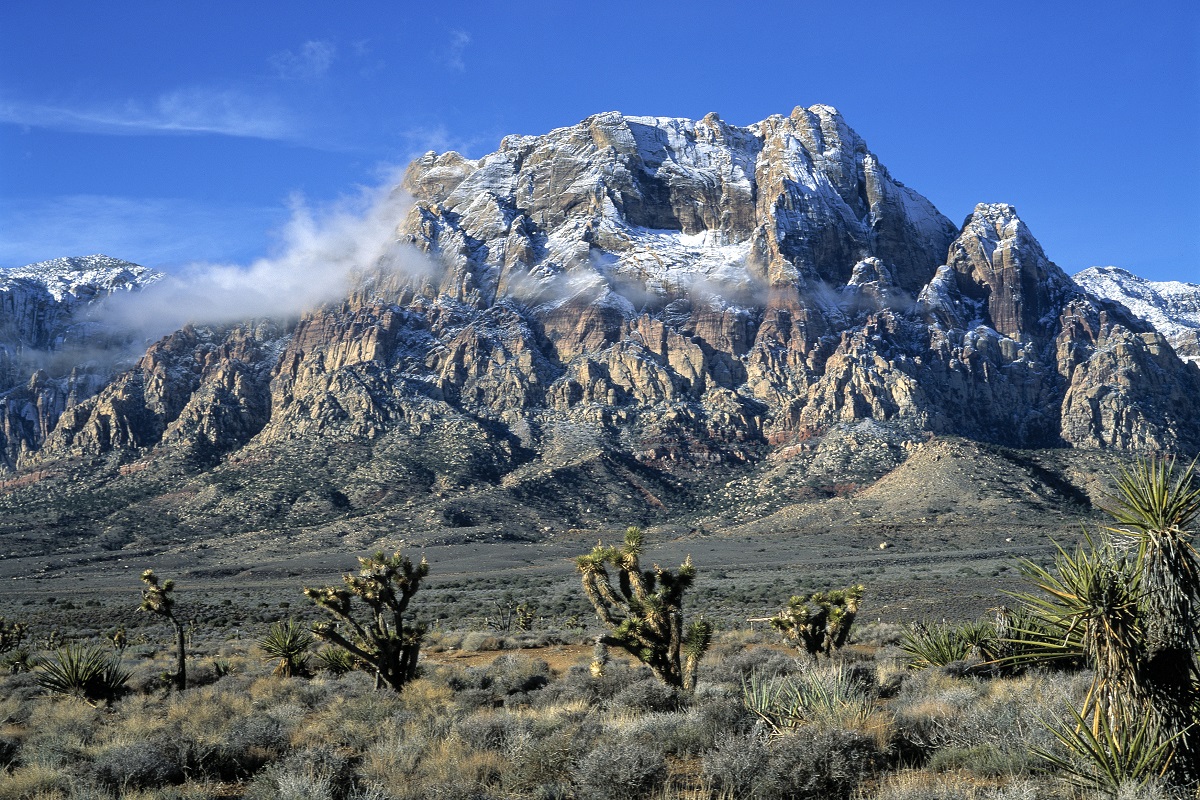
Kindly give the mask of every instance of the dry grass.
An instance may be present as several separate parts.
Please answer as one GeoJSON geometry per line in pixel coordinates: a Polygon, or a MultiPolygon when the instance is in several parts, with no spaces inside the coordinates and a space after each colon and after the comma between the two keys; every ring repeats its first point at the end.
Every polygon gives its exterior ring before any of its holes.
{"type": "MultiPolygon", "coordinates": [[[[472,653],[464,659],[449,650],[426,662],[424,675],[399,693],[374,691],[372,678],[362,673],[304,679],[275,677],[247,642],[212,648],[233,667],[232,674],[181,693],[167,693],[151,681],[104,712],[73,700],[36,696],[18,676],[0,676],[0,754],[15,747],[9,770],[0,774],[0,798],[138,798],[149,800],[233,797],[326,797],[330,800],[575,797],[593,794],[588,775],[628,781],[648,800],[732,800],[748,790],[718,783],[713,775],[760,777],[755,798],[790,798],[808,778],[794,770],[801,764],[836,797],[889,800],[1014,800],[1066,798],[1050,777],[1037,775],[1023,744],[1042,735],[1037,715],[1062,707],[1087,685],[1086,677],[1032,674],[1016,679],[980,680],[903,669],[895,662],[857,654],[852,669],[799,662],[790,652],[758,644],[760,633],[726,634],[694,697],[682,699],[647,677],[645,670],[620,661],[601,679],[587,673],[591,647],[557,646],[528,655],[506,652],[472,653]],[[818,716],[803,721],[797,737],[766,738],[742,703],[742,676],[761,670],[861,692],[861,703],[842,693],[818,716]],[[856,759],[845,776],[824,775],[821,764],[840,758],[856,759]],[[911,760],[919,749],[925,769],[896,771],[898,753],[911,760]],[[637,753],[630,775],[622,775],[607,760],[637,753]]],[[[164,657],[130,654],[126,658],[145,676],[162,664],[164,657]]]]}

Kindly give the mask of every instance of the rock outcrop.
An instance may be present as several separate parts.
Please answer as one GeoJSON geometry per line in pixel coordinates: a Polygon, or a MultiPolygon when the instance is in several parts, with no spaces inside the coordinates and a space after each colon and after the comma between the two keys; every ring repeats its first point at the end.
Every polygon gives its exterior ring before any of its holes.
{"type": "Polygon", "coordinates": [[[1091,267],[1075,275],[1073,280],[1096,298],[1121,304],[1132,314],[1164,336],[1180,356],[1186,360],[1200,364],[1200,285],[1176,281],[1149,281],[1117,267],[1091,267]]]}
{"type": "MultiPolygon", "coordinates": [[[[43,374],[7,391],[0,429],[9,469],[117,453],[125,462],[163,453],[181,454],[199,468],[255,463],[255,453],[328,441],[369,489],[336,489],[350,504],[383,502],[402,480],[429,491],[488,486],[527,498],[536,484],[600,452],[606,472],[633,487],[627,497],[658,497],[650,479],[680,466],[736,465],[778,454],[816,453],[810,443],[866,420],[887,433],[887,453],[903,452],[897,442],[941,433],[1008,446],[1200,452],[1200,370],[1181,361],[1165,339],[1137,317],[1084,291],[1050,261],[1012,206],[981,203],[959,229],[890,174],[834,109],[817,105],[744,128],[710,115],[699,121],[602,114],[543,136],[507,137],[496,152],[474,161],[456,153],[428,154],[411,164],[403,185],[414,201],[395,231],[398,244],[425,252],[434,268],[411,271],[367,264],[345,300],[312,310],[295,324],[263,321],[225,328],[188,327],[158,342],[128,371],[98,387],[74,375],[50,392],[43,374]]],[[[323,481],[354,483],[330,465],[323,481]]],[[[24,311],[5,330],[31,330],[24,311]]],[[[483,512],[458,509],[456,520],[483,512]]]]}

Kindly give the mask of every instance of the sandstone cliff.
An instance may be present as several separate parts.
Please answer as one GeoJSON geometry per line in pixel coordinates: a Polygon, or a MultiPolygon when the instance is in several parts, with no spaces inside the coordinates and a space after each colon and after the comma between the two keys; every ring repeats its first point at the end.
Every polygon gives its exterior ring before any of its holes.
{"type": "Polygon", "coordinates": [[[41,468],[74,459],[112,459],[128,466],[169,457],[213,473],[182,504],[197,514],[233,514],[238,501],[219,488],[267,480],[265,462],[302,452],[326,488],[293,486],[276,474],[267,511],[294,521],[437,495],[444,521],[479,519],[491,508],[556,495],[566,469],[626,487],[565,498],[562,513],[584,523],[591,507],[657,509],[679,489],[672,470],[736,467],[786,455],[812,467],[814,483],[838,479],[826,441],[869,450],[861,436],[877,439],[890,469],[907,443],[939,433],[1007,446],[1200,452],[1200,369],[1182,362],[1168,342],[1140,319],[1085,292],[1051,262],[1012,206],[983,203],[957,228],[921,196],[894,179],[834,109],[818,105],[741,128],[710,115],[699,121],[601,114],[547,135],[510,137],[483,159],[430,153],[411,164],[403,184],[413,203],[395,230],[397,246],[423,251],[435,267],[414,272],[366,263],[346,299],[311,310],[298,321],[186,328],[153,345],[133,368],[103,385],[47,393],[44,375],[9,390],[1,428],[8,468],[41,468]],[[449,493],[470,491],[482,499],[452,502],[449,493]]]}

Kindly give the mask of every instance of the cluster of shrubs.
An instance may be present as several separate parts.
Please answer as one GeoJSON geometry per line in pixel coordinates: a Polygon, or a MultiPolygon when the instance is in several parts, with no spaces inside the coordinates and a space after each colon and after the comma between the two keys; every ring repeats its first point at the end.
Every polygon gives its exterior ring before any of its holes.
{"type": "MultiPolygon", "coordinates": [[[[123,630],[112,636],[113,650],[70,644],[34,667],[37,655],[17,656],[27,630],[0,618],[0,650],[12,670],[0,694],[0,797],[129,797],[464,798],[640,798],[916,800],[1118,797],[1126,800],[1195,797],[1198,783],[1200,562],[1187,531],[1200,513],[1200,488],[1155,461],[1125,477],[1112,536],[1061,551],[1053,566],[1022,565],[1034,591],[1019,597],[1023,608],[977,623],[908,626],[896,637],[877,629],[875,651],[845,650],[864,586],[794,596],[770,623],[799,653],[751,644],[745,635],[720,636],[703,616],[684,619],[683,601],[697,574],[689,558],[676,570],[639,567],[643,533],[630,527],[621,546],[598,547],[576,560],[584,591],[607,631],[596,638],[590,665],[574,664],[558,675],[543,661],[506,653],[481,666],[457,667],[417,661],[427,630],[407,609],[429,567],[396,554],[367,556],[343,584],[303,590],[335,620],[308,627],[289,621],[271,626],[252,652],[227,645],[201,670],[188,668],[185,627],[175,612],[174,584],[145,571],[141,607],[174,627],[173,671],[130,664],[123,630]]],[[[515,603],[500,630],[521,632],[528,611],[515,603]]],[[[474,631],[455,643],[466,650],[484,647],[474,631]]]]}
{"type": "Polygon", "coordinates": [[[1037,720],[1087,693],[1086,674],[1036,673],[999,681],[908,669],[894,647],[883,647],[875,659],[814,662],[734,633],[717,638],[692,693],[663,683],[648,668],[614,656],[599,676],[584,662],[555,673],[546,662],[520,653],[499,653],[490,663],[469,667],[425,661],[422,674],[398,692],[376,690],[371,676],[357,669],[340,675],[316,668],[311,677],[283,676],[267,652],[228,642],[214,649],[204,667],[192,669],[192,688],[174,693],[157,675],[172,657],[167,652],[134,661],[129,695],[99,707],[41,692],[32,673],[5,676],[1,681],[0,798],[32,797],[153,798],[464,798],[760,798],[970,798],[1071,797],[1028,751],[1029,741],[1055,746],[1037,720]],[[958,786],[952,793],[933,794],[931,786],[958,786]],[[214,657],[226,664],[222,676],[210,667],[214,657]]]}

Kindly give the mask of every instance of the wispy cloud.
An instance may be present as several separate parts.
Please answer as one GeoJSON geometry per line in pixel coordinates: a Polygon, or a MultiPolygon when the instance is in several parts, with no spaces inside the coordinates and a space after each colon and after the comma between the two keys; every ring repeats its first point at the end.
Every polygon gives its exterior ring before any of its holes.
{"type": "Polygon", "coordinates": [[[314,210],[300,198],[293,199],[290,219],[282,228],[275,254],[246,265],[198,262],[184,266],[136,297],[115,296],[106,309],[106,316],[123,327],[142,331],[149,339],[189,323],[223,323],[264,316],[279,317],[295,316],[318,304],[343,297],[353,272],[382,265],[411,274],[432,275],[432,263],[414,248],[397,240],[397,226],[406,211],[408,199],[394,190],[395,174],[378,187],[363,190],[330,206],[314,210]]]}
{"type": "Polygon", "coordinates": [[[179,89],[162,94],[150,101],[128,100],[122,102],[67,104],[29,104],[0,100],[0,121],[32,127],[91,133],[126,135],[181,133],[205,133],[273,140],[289,140],[299,138],[298,122],[290,113],[271,101],[235,90],[193,87],[179,89]]]}
{"type": "Polygon", "coordinates": [[[465,50],[472,40],[470,35],[466,31],[459,29],[450,31],[450,40],[445,53],[445,63],[452,70],[462,72],[466,71],[466,64],[464,58],[465,50]]]}
{"type": "Polygon", "coordinates": [[[287,50],[277,53],[270,57],[269,62],[276,75],[281,78],[292,80],[310,80],[320,78],[327,74],[337,55],[337,49],[333,42],[319,40],[306,42],[296,51],[287,50]]]}

